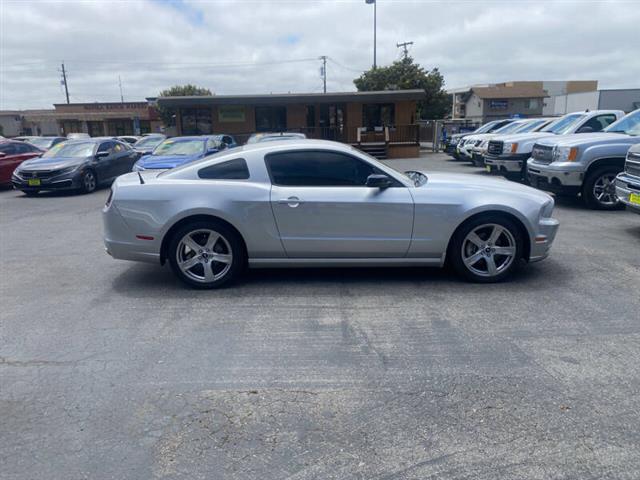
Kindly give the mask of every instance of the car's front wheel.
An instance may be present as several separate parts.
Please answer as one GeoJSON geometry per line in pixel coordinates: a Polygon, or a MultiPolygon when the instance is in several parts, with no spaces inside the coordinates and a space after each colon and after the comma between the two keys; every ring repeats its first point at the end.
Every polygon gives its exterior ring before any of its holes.
{"type": "Polygon", "coordinates": [[[97,179],[96,175],[94,171],[89,169],[82,173],[81,180],[81,189],[83,193],[91,193],[96,190],[97,186],[97,179]]]}
{"type": "Polygon", "coordinates": [[[451,243],[449,253],[452,264],[459,274],[470,281],[485,283],[499,282],[507,278],[518,268],[523,250],[523,239],[519,228],[511,219],[501,216],[484,215],[470,220],[461,226],[455,233],[451,243]]]}
{"type": "Polygon", "coordinates": [[[200,221],[191,223],[180,228],[174,233],[169,243],[168,258],[173,271],[181,280],[193,287],[204,289],[217,288],[229,283],[238,277],[246,263],[246,253],[239,235],[232,229],[222,223],[213,221],[200,221]]]}
{"type": "Polygon", "coordinates": [[[590,173],[585,180],[582,191],[582,195],[586,205],[590,208],[600,210],[614,210],[623,208],[623,205],[617,197],[615,189],[615,179],[617,175],[622,169],[614,167],[602,167],[590,173]]]}

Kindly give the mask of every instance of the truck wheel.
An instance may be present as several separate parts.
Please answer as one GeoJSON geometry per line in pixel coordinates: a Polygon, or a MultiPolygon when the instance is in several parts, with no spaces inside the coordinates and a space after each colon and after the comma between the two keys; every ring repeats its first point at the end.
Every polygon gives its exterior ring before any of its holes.
{"type": "Polygon", "coordinates": [[[595,170],[588,175],[583,184],[582,191],[582,196],[587,206],[592,209],[601,210],[615,210],[623,208],[623,205],[615,194],[615,178],[622,168],[611,166],[606,166],[595,170]]]}

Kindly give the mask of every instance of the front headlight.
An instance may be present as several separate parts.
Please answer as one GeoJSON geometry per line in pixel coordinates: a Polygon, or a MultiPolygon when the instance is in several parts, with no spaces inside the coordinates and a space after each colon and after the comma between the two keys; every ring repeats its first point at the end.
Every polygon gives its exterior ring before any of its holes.
{"type": "Polygon", "coordinates": [[[544,218],[551,218],[553,213],[554,205],[554,201],[555,200],[551,199],[549,201],[544,204],[541,210],[541,217],[544,218]]]}
{"type": "Polygon", "coordinates": [[[503,145],[502,153],[505,154],[514,154],[517,152],[518,144],[519,143],[511,142],[505,142],[503,145]]]}
{"type": "Polygon", "coordinates": [[[578,155],[578,147],[566,147],[560,146],[554,148],[553,153],[553,162],[571,162],[576,160],[578,155]]]}
{"type": "Polygon", "coordinates": [[[77,165],[75,166],[69,167],[62,169],[55,173],[55,176],[68,174],[73,172],[77,170],[80,166],[81,165],[77,165]]]}

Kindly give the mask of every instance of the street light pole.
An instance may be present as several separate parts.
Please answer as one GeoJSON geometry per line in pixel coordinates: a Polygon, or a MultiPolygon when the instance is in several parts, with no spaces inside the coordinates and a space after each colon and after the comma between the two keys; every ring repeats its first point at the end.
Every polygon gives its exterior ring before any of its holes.
{"type": "Polygon", "coordinates": [[[366,0],[364,1],[368,4],[373,4],[374,6],[374,36],[373,65],[373,69],[377,69],[376,54],[376,47],[377,41],[376,37],[377,29],[377,4],[376,0],[366,0]]]}

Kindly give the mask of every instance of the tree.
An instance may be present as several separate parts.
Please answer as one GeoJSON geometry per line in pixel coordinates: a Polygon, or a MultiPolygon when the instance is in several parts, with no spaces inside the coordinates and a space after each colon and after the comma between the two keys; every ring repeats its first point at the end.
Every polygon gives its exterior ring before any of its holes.
{"type": "Polygon", "coordinates": [[[445,80],[436,67],[430,71],[426,71],[409,56],[397,61],[390,66],[373,68],[364,73],[353,82],[359,91],[372,91],[418,89],[424,89],[426,96],[425,100],[418,102],[418,112],[421,119],[442,119],[450,108],[447,95],[443,88],[445,80]]]}
{"type": "MultiPolygon", "coordinates": [[[[213,94],[209,89],[195,86],[191,84],[185,85],[177,85],[160,92],[159,97],[190,96],[210,96],[213,94]]],[[[175,125],[175,109],[168,107],[164,107],[158,106],[158,112],[165,126],[171,126],[175,125]]]]}

